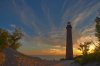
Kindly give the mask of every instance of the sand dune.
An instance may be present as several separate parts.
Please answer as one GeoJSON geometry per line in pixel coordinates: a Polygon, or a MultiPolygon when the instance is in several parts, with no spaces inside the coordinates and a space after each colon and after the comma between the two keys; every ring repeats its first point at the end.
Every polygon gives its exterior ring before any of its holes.
{"type": "Polygon", "coordinates": [[[10,48],[8,48],[3,51],[3,52],[5,55],[5,59],[4,57],[5,60],[0,66],[51,66],[56,64],[60,62],[56,61],[51,61],[43,60],[39,58],[35,57],[31,57],[23,54],[10,48]]]}
{"type": "MultiPolygon", "coordinates": [[[[81,66],[77,63],[73,63],[74,60],[58,61],[53,61],[47,60],[43,60],[37,57],[31,57],[23,54],[10,48],[5,49],[3,52],[0,52],[0,66],[81,66]]],[[[92,62],[94,63],[89,63],[84,66],[100,66],[100,63],[92,62]]]]}

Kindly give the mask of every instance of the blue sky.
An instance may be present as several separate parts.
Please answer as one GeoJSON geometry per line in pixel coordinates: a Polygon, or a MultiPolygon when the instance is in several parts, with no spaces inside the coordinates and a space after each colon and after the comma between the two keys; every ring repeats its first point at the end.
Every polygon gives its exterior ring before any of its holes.
{"type": "Polygon", "coordinates": [[[67,24],[68,20],[69,22],[70,20],[73,27],[73,39],[74,47],[77,47],[79,43],[80,42],[85,41],[86,38],[94,37],[94,27],[95,25],[94,20],[97,15],[98,15],[98,11],[100,10],[100,0],[0,0],[0,28],[4,28],[8,30],[11,30],[13,26],[16,26],[21,28],[24,34],[25,35],[21,41],[22,45],[22,47],[18,50],[26,54],[31,55],[46,55],[59,54],[64,54],[65,52],[66,29],[65,28],[67,24]],[[45,51],[46,50],[48,51],[45,51]]]}

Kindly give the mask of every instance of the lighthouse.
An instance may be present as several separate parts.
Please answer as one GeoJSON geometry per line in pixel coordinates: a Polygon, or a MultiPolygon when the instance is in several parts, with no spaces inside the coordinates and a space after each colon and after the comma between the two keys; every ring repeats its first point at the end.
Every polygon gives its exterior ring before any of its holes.
{"type": "Polygon", "coordinates": [[[73,48],[72,35],[72,27],[70,22],[67,23],[66,31],[67,35],[66,33],[66,59],[71,60],[73,59],[73,48]]]}

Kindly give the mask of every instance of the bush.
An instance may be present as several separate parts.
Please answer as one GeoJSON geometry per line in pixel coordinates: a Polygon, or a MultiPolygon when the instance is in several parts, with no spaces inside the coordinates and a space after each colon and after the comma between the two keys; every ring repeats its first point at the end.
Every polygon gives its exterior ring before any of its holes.
{"type": "Polygon", "coordinates": [[[65,61],[66,59],[65,58],[61,58],[60,61],[65,61]]]}
{"type": "Polygon", "coordinates": [[[100,64],[100,53],[90,53],[92,54],[78,56],[75,58],[75,62],[77,62],[82,65],[86,64],[90,62],[99,62],[100,64]]]}

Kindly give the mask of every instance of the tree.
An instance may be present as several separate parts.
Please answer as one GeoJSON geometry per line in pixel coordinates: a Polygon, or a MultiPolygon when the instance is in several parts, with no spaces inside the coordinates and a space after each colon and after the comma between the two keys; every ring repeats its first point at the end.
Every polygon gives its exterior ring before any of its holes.
{"type": "Polygon", "coordinates": [[[12,47],[14,49],[18,49],[21,45],[19,41],[22,37],[23,35],[21,31],[17,28],[15,28],[15,30],[10,36],[10,41],[9,39],[10,43],[10,47],[12,47]]]}
{"type": "Polygon", "coordinates": [[[9,34],[6,30],[0,28],[0,50],[1,50],[8,46],[8,42],[9,34]]]}
{"type": "Polygon", "coordinates": [[[21,45],[19,41],[22,37],[23,35],[21,31],[19,29],[15,28],[13,32],[11,33],[4,29],[1,29],[0,27],[0,50],[4,50],[2,49],[9,47],[14,49],[17,50],[21,45]]]}
{"type": "Polygon", "coordinates": [[[79,46],[80,46],[79,50],[81,50],[83,55],[77,56],[75,59],[75,61],[83,65],[84,64],[86,64],[90,62],[99,62],[100,64],[100,58],[99,60],[100,56],[100,12],[98,17],[96,17],[95,22],[96,22],[95,29],[95,35],[98,39],[98,43],[95,44],[93,41],[89,42],[85,42],[80,44],[79,46]],[[94,52],[93,53],[89,53],[88,55],[89,48],[92,43],[95,47],[94,52]]]}
{"type": "Polygon", "coordinates": [[[84,55],[87,55],[89,50],[89,48],[92,42],[88,41],[89,42],[80,43],[79,48],[77,48],[81,51],[82,51],[83,56],[84,55]]]}
{"type": "Polygon", "coordinates": [[[95,35],[98,39],[99,43],[100,41],[100,17],[96,17],[95,21],[96,23],[95,29],[96,27],[95,31],[96,31],[95,35]]]}
{"type": "Polygon", "coordinates": [[[95,35],[98,39],[98,44],[94,51],[96,52],[100,52],[100,17],[98,17],[100,16],[96,17],[95,22],[96,22],[95,29],[96,32],[95,35]]]}

